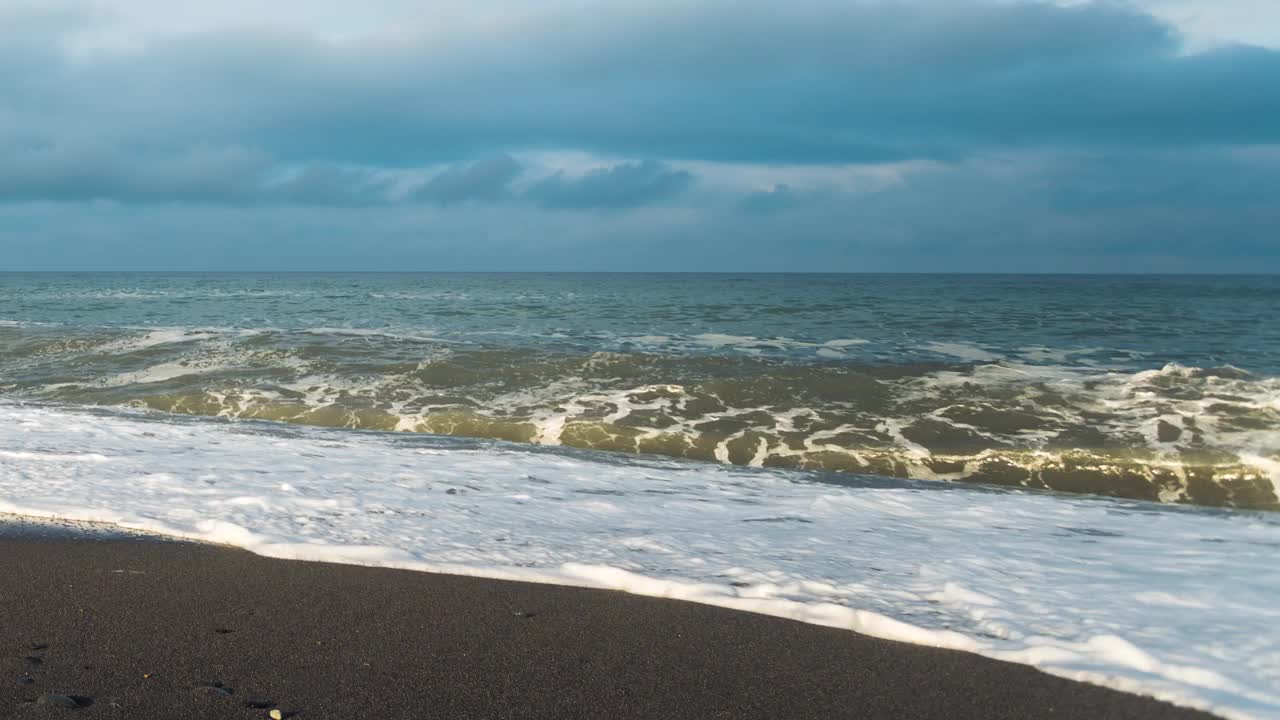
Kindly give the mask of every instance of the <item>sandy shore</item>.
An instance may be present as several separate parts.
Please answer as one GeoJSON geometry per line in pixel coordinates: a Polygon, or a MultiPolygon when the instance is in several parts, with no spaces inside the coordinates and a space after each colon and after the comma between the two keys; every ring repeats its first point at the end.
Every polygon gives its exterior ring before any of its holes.
{"type": "Polygon", "coordinates": [[[843,631],[694,604],[600,591],[318,563],[271,560],[228,548],[12,523],[0,523],[0,718],[89,717],[138,719],[266,718],[271,707],[303,720],[314,718],[555,718],[771,718],[1211,718],[1145,698],[1052,677],[1033,669],[965,654],[873,639],[843,631]]]}

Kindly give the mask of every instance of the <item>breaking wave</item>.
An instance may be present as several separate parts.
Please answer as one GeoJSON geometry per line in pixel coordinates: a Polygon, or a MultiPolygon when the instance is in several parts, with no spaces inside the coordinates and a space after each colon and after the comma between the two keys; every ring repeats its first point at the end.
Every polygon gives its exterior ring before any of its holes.
{"type": "Polygon", "coordinates": [[[820,342],[707,334],[625,337],[609,351],[584,352],[576,348],[495,346],[479,335],[316,327],[302,330],[190,328],[129,330],[12,323],[0,326],[0,393],[25,400],[144,408],[164,412],[357,429],[430,433],[697,459],[737,465],[853,472],[908,478],[961,481],[1181,503],[1273,510],[1280,508],[1280,380],[1234,368],[1173,365],[1141,370],[1067,362],[1067,353],[1039,347],[1004,356],[959,343],[930,343],[933,361],[890,362],[857,355],[863,342],[853,338],[820,342]]]}

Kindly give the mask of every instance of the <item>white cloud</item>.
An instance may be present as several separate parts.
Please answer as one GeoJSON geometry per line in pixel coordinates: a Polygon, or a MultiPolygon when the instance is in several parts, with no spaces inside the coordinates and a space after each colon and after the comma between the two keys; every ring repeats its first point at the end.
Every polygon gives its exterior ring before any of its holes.
{"type": "MultiPolygon", "coordinates": [[[[473,32],[479,27],[501,28],[524,22],[532,15],[579,10],[587,12],[629,4],[660,15],[663,11],[661,2],[582,0],[571,3],[548,0],[492,0],[477,3],[466,0],[368,0],[358,3],[347,0],[221,0],[217,2],[183,3],[166,0],[0,0],[0,9],[61,7],[81,11],[89,10],[107,22],[76,35],[74,49],[129,48],[156,36],[251,27],[304,33],[336,42],[378,36],[385,38],[406,35],[446,40],[463,27],[473,32]]],[[[1130,4],[1174,24],[1195,49],[1230,43],[1241,43],[1280,48],[1280,3],[1275,0],[1128,0],[1130,4]]],[[[1049,0],[1066,6],[1106,2],[1111,0],[1049,0]]],[[[947,4],[959,0],[914,0],[922,4],[947,4]]],[[[895,0],[862,0],[862,4],[890,3],[895,0]]],[[[1012,3],[1046,0],[1006,0],[1012,3]]]]}
{"type": "Polygon", "coordinates": [[[842,192],[871,192],[902,186],[912,176],[940,169],[943,165],[933,160],[909,160],[900,162],[859,164],[815,165],[776,165],[708,162],[685,162],[678,165],[697,174],[706,185],[735,192],[765,191],[781,185],[796,189],[825,189],[842,192]]]}
{"type": "Polygon", "coordinates": [[[1136,4],[1148,12],[1174,25],[1187,39],[1191,51],[1224,44],[1240,43],[1280,49],[1280,3],[1276,0],[1140,0],[1136,4]]]}

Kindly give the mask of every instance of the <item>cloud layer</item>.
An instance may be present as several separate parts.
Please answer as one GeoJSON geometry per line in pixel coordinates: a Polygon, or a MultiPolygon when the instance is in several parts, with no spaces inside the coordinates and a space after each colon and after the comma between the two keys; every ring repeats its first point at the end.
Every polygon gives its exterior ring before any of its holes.
{"type": "MultiPolygon", "coordinates": [[[[119,204],[111,219],[125,235],[167,206],[237,208],[270,227],[289,207],[390,213],[427,243],[487,212],[485,238],[527,236],[498,229],[546,226],[576,238],[709,233],[730,250],[732,233],[789,232],[788,248],[825,265],[845,252],[852,270],[868,255],[907,266],[923,252],[965,251],[1049,260],[1067,242],[1092,243],[1088,251],[1182,263],[1205,238],[1214,238],[1274,269],[1280,265],[1269,228],[1274,202],[1263,188],[1280,177],[1280,52],[1246,45],[1189,46],[1172,26],[1134,6],[1115,3],[827,1],[564,4],[515,3],[484,13],[456,10],[412,13],[410,3],[390,3],[411,22],[342,35],[288,24],[283,14],[268,24],[212,25],[121,36],[112,16],[80,4],[38,5],[0,2],[0,215],[75,244],[74,222],[42,217],[36,206],[119,204]]],[[[32,266],[46,262],[28,238],[20,255],[12,234],[0,234],[0,249],[32,266]]],[[[576,251],[611,266],[608,244],[576,251]]],[[[387,236],[385,254],[392,265],[404,241],[387,236]]]]}

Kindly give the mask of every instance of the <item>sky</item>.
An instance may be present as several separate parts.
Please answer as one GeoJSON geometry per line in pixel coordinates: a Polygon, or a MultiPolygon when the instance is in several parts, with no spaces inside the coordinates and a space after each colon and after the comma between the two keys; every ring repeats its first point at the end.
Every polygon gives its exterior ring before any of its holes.
{"type": "Polygon", "coordinates": [[[224,0],[196,5],[158,0],[0,0],[0,270],[543,270],[948,272],[1280,272],[1280,2],[1265,0],[1050,1],[1046,0],[498,0],[483,3],[394,0],[224,0]]]}

